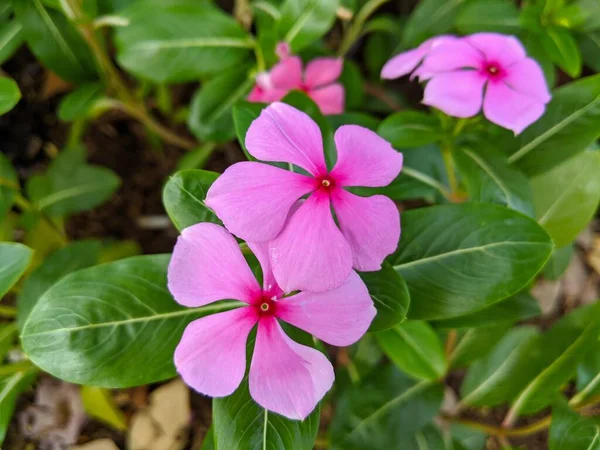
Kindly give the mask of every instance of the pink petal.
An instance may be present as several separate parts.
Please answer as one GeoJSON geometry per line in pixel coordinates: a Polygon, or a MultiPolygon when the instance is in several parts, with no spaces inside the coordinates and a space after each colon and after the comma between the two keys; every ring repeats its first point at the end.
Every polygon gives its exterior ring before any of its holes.
{"type": "Polygon", "coordinates": [[[247,245],[258,260],[262,270],[263,278],[263,291],[270,297],[275,296],[280,297],[283,293],[280,287],[278,286],[273,274],[269,254],[269,247],[267,242],[255,243],[247,242],[247,245]]]}
{"type": "Polygon", "coordinates": [[[269,73],[271,82],[274,89],[284,90],[288,91],[299,87],[302,82],[302,62],[300,58],[296,56],[292,57],[289,57],[282,60],[273,66],[269,73]]]}
{"type": "Polygon", "coordinates": [[[463,39],[446,39],[443,42],[431,49],[424,60],[422,67],[423,74],[430,72],[434,74],[442,72],[451,72],[459,69],[470,68],[480,68],[484,59],[482,53],[477,50],[463,39]]]}
{"type": "Polygon", "coordinates": [[[339,189],[332,196],[333,205],[341,229],[353,252],[353,265],[356,270],[363,271],[379,271],[382,263],[386,256],[393,253],[397,248],[400,237],[400,216],[397,206],[387,196],[377,195],[369,197],[361,197],[339,189]]]}
{"type": "Polygon", "coordinates": [[[329,197],[319,192],[315,192],[307,199],[291,217],[282,232],[269,244],[271,260],[275,278],[279,286],[287,293],[297,290],[324,291],[338,287],[346,280],[352,269],[352,255],[351,250],[346,240],[334,222],[331,211],[329,197]]]}
{"type": "Polygon", "coordinates": [[[514,64],[507,70],[507,74],[503,80],[506,84],[516,91],[520,93],[534,98],[540,102],[545,103],[550,102],[551,96],[542,69],[536,61],[530,58],[526,58],[514,64]]]}
{"type": "Polygon", "coordinates": [[[297,343],[288,337],[274,318],[260,320],[253,357],[250,369],[249,382],[250,394],[258,404],[267,409],[294,420],[303,420],[311,413],[333,384],[334,374],[332,365],[321,352],[297,343]]]}
{"type": "Polygon", "coordinates": [[[520,133],[526,128],[542,116],[545,110],[545,104],[529,96],[520,93],[512,89],[502,82],[489,83],[486,92],[483,107],[486,118],[492,122],[511,130],[516,134],[520,133]]]}
{"type": "Polygon", "coordinates": [[[477,33],[464,38],[468,43],[485,55],[486,61],[497,63],[506,70],[509,66],[526,57],[526,53],[524,48],[518,39],[513,36],[509,36],[495,33],[477,33]]]}
{"type": "Polygon", "coordinates": [[[381,73],[381,78],[386,79],[392,79],[399,78],[413,72],[423,59],[429,50],[429,46],[425,46],[422,44],[418,48],[403,52],[391,58],[383,67],[381,73]]]}
{"type": "Polygon", "coordinates": [[[486,83],[486,78],[475,71],[457,71],[455,72],[445,73],[434,76],[428,83],[425,89],[423,103],[427,105],[435,107],[452,116],[465,118],[475,116],[481,108],[482,102],[484,84],[486,83]]]}
{"type": "Polygon", "coordinates": [[[244,376],[246,367],[246,342],[249,333],[257,321],[257,317],[246,307],[212,315],[198,319],[190,323],[185,330],[180,342],[175,351],[174,360],[178,372],[186,383],[200,393],[214,397],[228,396],[236,390],[244,376]]]}
{"type": "Polygon", "coordinates": [[[340,76],[343,69],[343,58],[336,58],[322,57],[320,58],[316,58],[309,62],[306,68],[304,78],[304,84],[310,88],[316,88],[335,82],[340,76]]]}
{"type": "Polygon", "coordinates": [[[264,102],[264,90],[259,85],[255,85],[252,89],[247,98],[248,101],[253,102],[264,102]]]}
{"type": "Polygon", "coordinates": [[[345,89],[340,83],[335,83],[309,91],[308,94],[313,101],[318,105],[321,112],[325,115],[341,114],[344,112],[345,94],[345,89]]]}
{"type": "Polygon", "coordinates": [[[337,184],[343,186],[356,186],[379,187],[385,186],[392,182],[399,174],[403,163],[403,155],[394,149],[389,143],[372,131],[356,125],[345,125],[338,128],[334,137],[336,144],[338,159],[330,175],[337,184]]]}
{"type": "Polygon", "coordinates": [[[303,168],[315,176],[326,172],[326,166],[324,157],[322,137],[318,125],[306,114],[288,105],[281,103],[275,103],[262,110],[260,115],[249,127],[246,137],[246,146],[251,155],[260,160],[292,163],[303,168]]]}
{"type": "Polygon", "coordinates": [[[229,167],[213,184],[208,191],[205,203],[212,208],[230,232],[245,240],[259,242],[272,239],[282,230],[291,206],[301,197],[314,189],[314,179],[269,165],[256,162],[240,162],[229,167]]]}
{"type": "Polygon", "coordinates": [[[194,307],[202,306],[218,300],[229,299],[239,300],[250,303],[256,294],[261,292],[260,287],[243,257],[238,245],[234,238],[223,227],[210,223],[199,223],[183,230],[176,243],[168,269],[168,288],[177,302],[185,306],[194,307]]]}
{"type": "Polygon", "coordinates": [[[368,329],[376,313],[376,311],[366,286],[354,270],[345,282],[339,287],[329,291],[317,293],[303,292],[293,296],[282,299],[277,304],[277,317],[307,332],[332,345],[341,346],[348,346],[359,340],[368,329]]]}
{"type": "Polygon", "coordinates": [[[291,54],[291,48],[288,42],[280,41],[282,42],[277,43],[276,47],[275,52],[279,59],[284,60],[282,59],[288,58],[291,54]]]}

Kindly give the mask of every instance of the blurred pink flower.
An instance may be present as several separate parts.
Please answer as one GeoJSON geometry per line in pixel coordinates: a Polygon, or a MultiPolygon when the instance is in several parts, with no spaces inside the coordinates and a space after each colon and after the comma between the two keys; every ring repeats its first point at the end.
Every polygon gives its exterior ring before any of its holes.
{"type": "Polygon", "coordinates": [[[309,62],[304,73],[301,58],[289,55],[289,46],[281,42],[277,47],[277,53],[281,59],[270,71],[259,74],[256,79],[256,84],[249,95],[248,100],[252,102],[270,103],[281,100],[286,94],[293,90],[299,90],[305,92],[319,107],[323,114],[341,114],[344,109],[344,103],[345,93],[344,88],[340,83],[336,82],[340,76],[343,68],[343,59],[326,57],[316,58],[309,62]]]}
{"type": "Polygon", "coordinates": [[[398,209],[392,200],[382,195],[363,197],[352,194],[344,188],[355,186],[380,187],[388,185],[400,173],[403,157],[389,143],[370,130],[359,126],[347,125],[338,128],[334,137],[337,153],[337,162],[330,172],[326,166],[320,129],[312,119],[301,111],[282,103],[274,103],[263,110],[261,114],[251,125],[246,136],[246,146],[250,154],[259,160],[283,162],[303,168],[309,175],[296,173],[258,162],[241,162],[230,167],[212,184],[205,200],[232,233],[249,242],[269,242],[269,253],[276,281],[287,293],[295,290],[324,291],[340,286],[348,277],[353,267],[360,271],[375,271],[380,269],[383,259],[396,250],[400,234],[400,219],[398,209]],[[297,201],[307,194],[308,198],[292,211],[297,201]],[[339,224],[339,229],[331,212],[332,204],[339,224]]]}
{"type": "Polygon", "coordinates": [[[287,297],[274,280],[266,244],[247,243],[260,263],[263,275],[262,290],[245,260],[235,239],[222,227],[209,223],[201,223],[184,229],[176,244],[168,271],[168,286],[177,302],[187,307],[199,307],[222,299],[236,299],[247,304],[243,307],[197,319],[188,325],[175,352],[175,364],[184,381],[200,393],[215,397],[229,396],[239,387],[246,370],[246,342],[251,329],[258,324],[255,346],[249,372],[249,392],[256,402],[265,408],[292,419],[304,419],[315,407],[332,385],[334,377],[333,367],[322,352],[294,342],[284,332],[279,321],[284,321],[297,327],[332,345],[346,346],[358,341],[367,330],[376,312],[366,287],[356,273],[352,273],[345,283],[337,289],[322,293],[303,292],[287,297]]]}
{"type": "Polygon", "coordinates": [[[419,57],[422,63],[415,74],[423,81],[428,80],[425,90],[423,104],[435,107],[452,116],[465,118],[475,116],[483,108],[483,113],[488,120],[518,134],[542,116],[551,97],[544,75],[538,63],[527,56],[525,50],[517,38],[494,33],[478,33],[462,38],[445,38],[427,46],[429,40],[419,48],[394,57],[387,65],[386,75],[403,74],[411,71],[410,66],[419,57]]]}

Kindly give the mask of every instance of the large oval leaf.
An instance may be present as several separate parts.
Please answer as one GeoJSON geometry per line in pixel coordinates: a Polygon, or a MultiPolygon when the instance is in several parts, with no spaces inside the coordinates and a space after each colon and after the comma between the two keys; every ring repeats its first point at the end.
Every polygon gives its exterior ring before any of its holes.
{"type": "Polygon", "coordinates": [[[0,24],[0,42],[3,44],[0,47],[0,64],[2,64],[10,58],[11,58],[23,42],[23,27],[18,20],[14,19],[11,21],[0,24]]]}
{"type": "Polygon", "coordinates": [[[413,47],[430,37],[447,32],[452,29],[455,20],[462,6],[467,0],[424,0],[419,3],[410,16],[405,26],[403,36],[403,43],[407,46],[413,47]]]}
{"type": "Polygon", "coordinates": [[[32,250],[28,247],[19,243],[0,243],[0,300],[19,279],[26,269],[30,261],[33,254],[32,250]]]}
{"type": "Polygon", "coordinates": [[[290,44],[293,51],[296,52],[307,46],[325,34],[331,27],[335,19],[339,0],[286,0],[281,8],[281,17],[279,21],[278,33],[282,39],[290,44]]]}
{"type": "Polygon", "coordinates": [[[21,337],[24,350],[37,366],[57,377],[73,383],[115,388],[146,384],[175,376],[173,353],[186,325],[196,318],[233,307],[232,302],[223,302],[199,308],[183,308],[174,301],[166,287],[166,274],[169,255],[155,255],[134,257],[74,272],[61,280],[43,295],[34,308],[25,324],[21,337]]]}
{"type": "Polygon", "coordinates": [[[249,56],[249,49],[254,45],[251,37],[231,18],[207,2],[184,0],[178,0],[170,2],[156,1],[135,3],[122,14],[130,20],[128,26],[118,28],[116,33],[117,59],[121,65],[138,76],[158,82],[179,82],[192,81],[207,75],[217,73],[234,66],[249,56]]]}
{"type": "Polygon", "coordinates": [[[549,432],[549,450],[600,450],[600,424],[597,419],[585,417],[570,409],[565,400],[563,399],[556,402],[552,409],[552,420],[549,432]]]}
{"type": "Polygon", "coordinates": [[[480,0],[473,2],[468,2],[460,12],[455,23],[458,30],[463,34],[469,34],[479,32],[493,32],[509,34],[517,33],[520,31],[519,10],[510,0],[480,0]]]}
{"type": "Polygon", "coordinates": [[[403,233],[398,251],[389,260],[406,281],[411,295],[410,319],[443,319],[475,312],[512,295],[523,288],[542,269],[552,250],[552,243],[548,235],[537,223],[521,214],[496,205],[472,203],[468,204],[436,206],[409,211],[403,214],[403,233]]]}
{"type": "Polygon", "coordinates": [[[0,115],[1,115],[9,111],[17,104],[21,97],[21,93],[18,86],[16,82],[10,78],[4,77],[0,77],[0,115]]]}

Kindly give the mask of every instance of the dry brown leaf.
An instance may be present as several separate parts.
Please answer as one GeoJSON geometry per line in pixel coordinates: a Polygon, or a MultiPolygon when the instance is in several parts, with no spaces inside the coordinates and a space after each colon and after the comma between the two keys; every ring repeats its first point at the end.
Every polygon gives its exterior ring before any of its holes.
{"type": "Polygon", "coordinates": [[[65,81],[53,72],[49,70],[47,70],[41,94],[42,100],[46,100],[58,94],[66,92],[72,89],[72,84],[65,81]]]}

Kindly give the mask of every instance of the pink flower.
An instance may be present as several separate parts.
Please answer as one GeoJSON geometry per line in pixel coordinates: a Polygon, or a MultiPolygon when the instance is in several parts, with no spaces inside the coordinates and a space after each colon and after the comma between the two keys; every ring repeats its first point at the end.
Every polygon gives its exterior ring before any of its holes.
{"type": "Polygon", "coordinates": [[[322,291],[338,287],[346,280],[353,268],[360,271],[378,271],[385,257],[395,251],[400,235],[400,220],[397,206],[388,198],[381,195],[362,197],[350,193],[345,188],[353,186],[382,187],[390,183],[401,171],[403,157],[390,144],[368,129],[353,125],[342,126],[336,132],[334,138],[337,149],[337,162],[330,172],[325,162],[321,132],[316,123],[305,114],[286,104],[274,103],[263,110],[261,114],[251,125],[246,136],[246,146],[251,155],[260,160],[286,162],[304,169],[308,176],[257,162],[241,162],[229,167],[213,184],[207,193],[206,202],[232,233],[249,242],[269,242],[269,253],[276,281],[287,293],[295,290],[322,291]],[[308,193],[308,198],[294,211],[290,211],[297,201],[308,193]],[[340,227],[335,223],[331,210],[332,204],[340,227]]]}
{"type": "Polygon", "coordinates": [[[279,321],[284,321],[301,329],[332,345],[347,346],[357,341],[367,330],[376,312],[366,287],[356,273],[352,273],[345,283],[337,289],[321,293],[300,293],[283,298],[284,292],[274,280],[265,244],[247,243],[261,265],[263,276],[262,290],[245,260],[235,239],[222,227],[209,223],[201,223],[184,229],[176,244],[168,271],[168,286],[177,302],[187,307],[199,307],[222,299],[236,299],[245,303],[244,307],[200,318],[188,325],[175,352],[175,364],[184,381],[198,392],[215,397],[227,396],[235,391],[244,377],[246,369],[246,342],[251,329],[258,324],[255,346],[249,372],[249,392],[256,402],[265,408],[293,419],[304,419],[315,407],[332,385],[334,377],[333,368],[323,353],[293,341],[283,331],[279,321]]]}
{"type": "Polygon", "coordinates": [[[303,74],[301,58],[288,55],[284,47],[279,44],[277,53],[283,58],[267,73],[258,74],[255,86],[249,95],[248,100],[252,102],[270,103],[281,100],[286,94],[293,90],[299,90],[305,92],[319,107],[323,114],[341,114],[344,109],[344,101],[345,93],[344,88],[341,84],[336,82],[340,76],[343,68],[343,60],[338,58],[329,58],[325,57],[313,59],[307,66],[303,74]]]}

